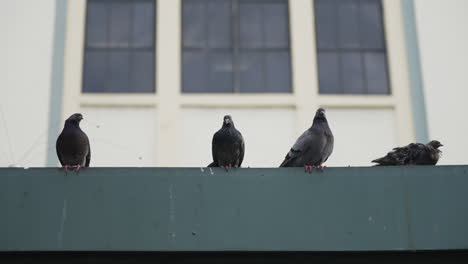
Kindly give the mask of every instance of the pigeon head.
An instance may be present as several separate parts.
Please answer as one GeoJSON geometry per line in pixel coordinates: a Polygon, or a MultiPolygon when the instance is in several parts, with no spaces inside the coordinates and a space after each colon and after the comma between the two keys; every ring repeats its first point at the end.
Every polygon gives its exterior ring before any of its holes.
{"type": "Polygon", "coordinates": [[[66,122],[64,123],[68,124],[72,124],[79,125],[80,122],[83,118],[82,114],[78,113],[76,113],[72,115],[66,120],[66,122]]]}
{"type": "Polygon", "coordinates": [[[326,120],[325,109],[321,108],[317,109],[314,119],[314,121],[317,120],[326,120]]]}
{"type": "Polygon", "coordinates": [[[442,146],[443,146],[440,142],[436,140],[433,140],[429,142],[428,145],[429,145],[435,149],[437,149],[442,146]]]}
{"type": "Polygon", "coordinates": [[[232,119],[230,115],[225,115],[223,119],[223,127],[229,127],[234,126],[233,120],[232,119]]]}

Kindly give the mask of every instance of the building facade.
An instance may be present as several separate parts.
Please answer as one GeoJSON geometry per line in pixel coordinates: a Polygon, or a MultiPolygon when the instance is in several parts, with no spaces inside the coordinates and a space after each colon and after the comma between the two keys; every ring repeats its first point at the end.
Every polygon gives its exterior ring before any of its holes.
{"type": "Polygon", "coordinates": [[[468,82],[463,63],[468,59],[467,2],[463,0],[351,0],[149,0],[121,1],[114,0],[34,1],[21,0],[0,2],[2,33],[2,52],[0,87],[1,112],[0,135],[0,166],[56,166],[55,141],[67,116],[79,111],[86,117],[81,126],[90,138],[92,151],[91,166],[180,166],[201,167],[211,163],[211,137],[220,128],[223,115],[230,114],[245,138],[246,152],[243,167],[277,167],[298,136],[311,125],[316,108],[326,107],[329,122],[335,137],[335,149],[326,166],[369,166],[372,159],[383,155],[394,146],[437,139],[444,144],[441,164],[464,164],[467,160],[463,153],[468,146],[468,127],[462,120],[468,108],[464,102],[468,82]]]}

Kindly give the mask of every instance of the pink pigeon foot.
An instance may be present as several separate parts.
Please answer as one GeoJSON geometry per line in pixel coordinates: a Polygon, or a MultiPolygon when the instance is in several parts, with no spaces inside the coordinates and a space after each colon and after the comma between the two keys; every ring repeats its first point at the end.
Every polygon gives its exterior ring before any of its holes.
{"type": "Polygon", "coordinates": [[[327,167],[325,166],[319,165],[321,166],[318,166],[316,167],[322,171],[327,167]]]}
{"type": "Polygon", "coordinates": [[[315,166],[308,165],[304,165],[305,171],[305,172],[312,173],[313,168],[315,168],[315,166]]]}
{"type": "Polygon", "coordinates": [[[77,168],[74,170],[78,172],[81,168],[82,168],[85,166],[77,165],[73,167],[77,168]]]}

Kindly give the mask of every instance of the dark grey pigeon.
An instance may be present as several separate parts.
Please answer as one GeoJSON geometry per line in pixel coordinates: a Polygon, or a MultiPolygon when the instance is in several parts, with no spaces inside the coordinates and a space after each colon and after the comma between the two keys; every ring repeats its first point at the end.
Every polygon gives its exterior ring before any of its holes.
{"type": "Polygon", "coordinates": [[[435,165],[438,161],[440,157],[441,151],[437,148],[443,146],[439,141],[433,140],[426,144],[418,143],[412,143],[408,145],[402,147],[398,147],[387,153],[384,157],[373,160],[372,162],[378,164],[375,166],[393,166],[416,165],[435,165]]]}
{"type": "Polygon", "coordinates": [[[241,133],[235,128],[234,123],[230,115],[226,115],[223,119],[223,123],[222,128],[215,133],[212,140],[212,150],[213,162],[207,166],[210,167],[222,167],[226,169],[233,167],[236,168],[241,166],[244,157],[244,153],[245,149],[244,140],[241,133]]]}
{"type": "Polygon", "coordinates": [[[64,128],[58,138],[56,143],[56,147],[57,155],[62,167],[66,169],[70,167],[75,168],[78,170],[82,167],[89,167],[91,154],[89,140],[87,136],[80,128],[79,124],[83,117],[80,113],[75,113],[68,118],[65,122],[64,128]]]}
{"type": "Polygon", "coordinates": [[[300,167],[304,166],[306,170],[310,172],[313,167],[323,168],[322,164],[327,161],[333,150],[334,142],[334,137],[330,129],[325,115],[325,111],[323,108],[319,108],[316,112],[312,126],[301,135],[287,154],[284,161],[281,163],[280,167],[300,167]]]}

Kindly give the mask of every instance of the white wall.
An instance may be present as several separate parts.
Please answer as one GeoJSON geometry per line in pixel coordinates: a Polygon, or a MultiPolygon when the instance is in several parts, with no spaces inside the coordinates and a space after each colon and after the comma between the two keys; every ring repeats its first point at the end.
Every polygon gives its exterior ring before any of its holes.
{"type": "MultiPolygon", "coordinates": [[[[237,128],[243,135],[246,147],[243,167],[278,167],[291,147],[302,132],[312,125],[313,115],[310,116],[310,123],[301,129],[300,133],[296,133],[295,124],[296,124],[295,109],[273,109],[249,108],[245,109],[231,108],[208,108],[204,109],[186,108],[182,113],[183,128],[180,153],[182,161],[181,166],[206,166],[212,161],[211,150],[212,135],[221,128],[223,115],[231,114],[237,128]]],[[[325,165],[330,166],[371,166],[371,160],[383,156],[396,145],[397,137],[395,126],[395,112],[390,109],[369,109],[327,108],[327,115],[331,129],[335,136],[335,144],[334,151],[325,165]]]]}
{"type": "MultiPolygon", "coordinates": [[[[54,144],[47,146],[51,66],[55,9],[55,0],[2,0],[0,5],[0,105],[4,120],[0,115],[0,166],[7,166],[13,163],[25,166],[45,166],[47,148],[54,148],[54,144]]],[[[468,0],[415,0],[430,137],[441,141],[446,145],[441,164],[468,163],[468,157],[463,153],[468,147],[468,123],[463,116],[468,110],[464,101],[468,96],[468,72],[465,64],[468,59],[468,31],[466,27],[468,23],[468,0]]],[[[211,161],[210,143],[212,135],[221,125],[222,115],[230,113],[246,139],[246,154],[244,166],[266,167],[278,165],[295,140],[306,127],[297,130],[298,116],[294,108],[200,108],[181,109],[181,123],[183,133],[180,137],[180,155],[174,163],[181,166],[205,166],[211,161]],[[268,130],[273,129],[272,124],[281,124],[276,132],[279,136],[263,136],[258,124],[268,130]],[[191,127],[198,128],[194,135],[189,133],[191,127]],[[268,143],[275,140],[275,146],[268,143]]],[[[156,134],[158,130],[157,120],[162,121],[153,110],[138,107],[134,109],[126,108],[105,109],[93,108],[82,108],[86,119],[103,126],[99,130],[84,121],[83,125],[93,142],[93,165],[98,166],[154,166],[158,158],[154,149],[158,147],[156,134]],[[106,128],[119,128],[120,123],[128,122],[130,127],[118,132],[126,135],[138,127],[138,132],[131,136],[138,138],[136,155],[125,153],[118,164],[111,163],[109,157],[119,152],[115,147],[105,147],[105,143],[99,141],[99,137],[105,136],[106,128]],[[116,116],[123,117],[120,121],[116,116]]],[[[335,152],[326,164],[330,166],[369,165],[370,159],[383,155],[401,139],[394,130],[401,118],[390,110],[348,109],[342,108],[327,109],[330,122],[336,136],[335,152]],[[356,124],[353,120],[367,120],[369,125],[368,130],[351,129],[356,124]],[[357,136],[368,138],[365,145],[352,140],[357,136]],[[360,148],[361,152],[357,154],[355,148],[360,148]],[[387,140],[380,141],[381,136],[387,140]]],[[[112,144],[128,145],[127,138],[113,134],[111,138],[112,144]]],[[[81,68],[81,63],[72,63],[77,67],[81,68]]],[[[62,127],[62,123],[54,125],[62,127]]]]}
{"type": "Polygon", "coordinates": [[[81,112],[84,118],[80,125],[81,129],[89,136],[91,151],[91,161],[90,166],[95,167],[133,167],[154,166],[156,163],[156,130],[157,116],[155,108],[143,107],[136,108],[124,107],[82,107],[81,112]]]}
{"type": "Polygon", "coordinates": [[[211,145],[213,134],[221,128],[224,115],[231,114],[236,127],[243,135],[245,142],[245,155],[242,167],[278,167],[296,139],[295,130],[296,119],[295,118],[295,110],[286,108],[279,109],[269,108],[202,108],[198,109],[194,108],[185,108],[182,112],[182,136],[181,143],[179,144],[181,156],[180,166],[187,167],[204,167],[212,162],[211,145]]]}
{"type": "Polygon", "coordinates": [[[395,117],[395,113],[393,109],[335,108],[329,108],[327,111],[327,118],[335,139],[334,146],[334,150],[325,165],[328,166],[370,166],[372,160],[383,156],[389,151],[397,145],[397,135],[395,117]]]}
{"type": "Polygon", "coordinates": [[[468,95],[468,1],[464,0],[415,0],[415,6],[416,18],[421,58],[423,80],[430,138],[440,140],[445,146],[441,148],[444,152],[439,164],[468,164],[468,156],[465,152],[468,148],[468,105],[467,101],[468,95]]]}
{"type": "Polygon", "coordinates": [[[0,166],[7,166],[14,163],[24,166],[44,166],[46,158],[49,108],[51,67],[55,10],[55,0],[49,0],[1,0],[0,5],[0,129],[0,166]]]}

